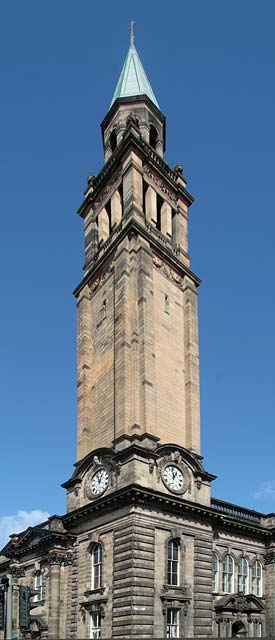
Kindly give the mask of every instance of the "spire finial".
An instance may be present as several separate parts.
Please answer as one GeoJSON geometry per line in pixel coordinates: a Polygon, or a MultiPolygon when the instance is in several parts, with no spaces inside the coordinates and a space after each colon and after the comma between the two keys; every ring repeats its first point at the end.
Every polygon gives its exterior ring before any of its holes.
{"type": "Polygon", "coordinates": [[[130,24],[130,43],[133,44],[134,42],[134,27],[135,21],[132,20],[130,24]]]}

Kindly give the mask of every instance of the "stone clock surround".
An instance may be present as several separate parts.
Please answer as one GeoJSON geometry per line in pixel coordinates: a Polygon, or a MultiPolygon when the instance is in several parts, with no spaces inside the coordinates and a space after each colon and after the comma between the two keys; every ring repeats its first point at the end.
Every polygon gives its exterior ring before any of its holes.
{"type": "Polygon", "coordinates": [[[160,445],[155,437],[147,433],[140,436],[123,436],[115,444],[113,449],[102,448],[92,452],[76,465],[76,470],[70,480],[62,485],[67,491],[67,500],[68,512],[76,509],[96,498],[91,489],[91,481],[98,469],[107,469],[109,476],[109,481],[103,495],[109,495],[113,492],[131,484],[141,484],[146,487],[172,495],[181,495],[184,499],[210,505],[210,483],[216,477],[206,472],[201,463],[201,457],[196,454],[176,445],[160,445]],[[179,493],[171,491],[163,481],[163,471],[168,464],[172,464],[182,472],[184,480],[183,490],[179,493]]]}

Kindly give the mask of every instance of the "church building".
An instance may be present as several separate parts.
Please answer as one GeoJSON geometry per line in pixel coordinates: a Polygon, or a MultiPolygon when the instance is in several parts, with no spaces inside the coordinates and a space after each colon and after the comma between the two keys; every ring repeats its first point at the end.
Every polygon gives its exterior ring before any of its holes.
{"type": "Polygon", "coordinates": [[[75,290],[78,316],[78,438],[75,468],[71,477],[62,485],[67,493],[67,511],[19,534],[14,534],[1,552],[0,577],[9,575],[14,637],[48,639],[98,639],[216,637],[275,637],[275,514],[266,515],[211,497],[211,484],[216,477],[205,468],[200,449],[200,398],[197,297],[200,280],[191,268],[188,241],[189,210],[193,202],[180,163],[173,168],[164,159],[166,140],[165,119],[143,67],[131,35],[131,43],[109,109],[101,125],[105,164],[97,176],[91,174],[78,213],[84,224],[85,254],[83,278],[75,290]],[[24,592],[31,600],[25,623],[21,613],[24,592]],[[34,597],[24,587],[37,590],[34,597]]]}

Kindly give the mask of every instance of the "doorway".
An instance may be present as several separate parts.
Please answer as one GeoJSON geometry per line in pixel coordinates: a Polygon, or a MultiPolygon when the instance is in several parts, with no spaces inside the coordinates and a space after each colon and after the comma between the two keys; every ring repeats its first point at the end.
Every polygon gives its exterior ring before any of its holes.
{"type": "Polygon", "coordinates": [[[232,637],[247,637],[247,631],[245,626],[242,621],[237,621],[233,623],[232,628],[232,637]]]}

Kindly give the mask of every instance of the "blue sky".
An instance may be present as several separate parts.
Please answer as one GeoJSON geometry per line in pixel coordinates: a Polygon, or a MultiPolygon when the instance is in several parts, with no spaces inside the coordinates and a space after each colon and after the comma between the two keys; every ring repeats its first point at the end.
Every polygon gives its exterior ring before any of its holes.
{"type": "Polygon", "coordinates": [[[48,514],[65,512],[65,495],[60,486],[71,474],[75,457],[76,432],[75,303],[71,292],[81,278],[83,259],[82,223],[75,213],[81,201],[89,171],[98,172],[104,162],[99,124],[105,115],[128,48],[130,19],[135,19],[136,45],[159,104],[167,119],[167,162],[174,166],[177,161],[182,161],[189,188],[196,198],[190,214],[190,248],[192,269],[203,279],[199,294],[200,330],[202,447],[206,469],[219,475],[213,486],[213,495],[260,511],[275,511],[274,431],[275,421],[274,386],[275,335],[274,266],[274,189],[275,143],[274,110],[275,2],[196,0],[104,2],[60,0],[18,2],[2,3],[0,10],[0,62],[1,84],[0,123],[0,164],[2,312],[0,316],[1,436],[1,476],[0,539],[4,540],[11,528],[24,528],[48,514]]]}

